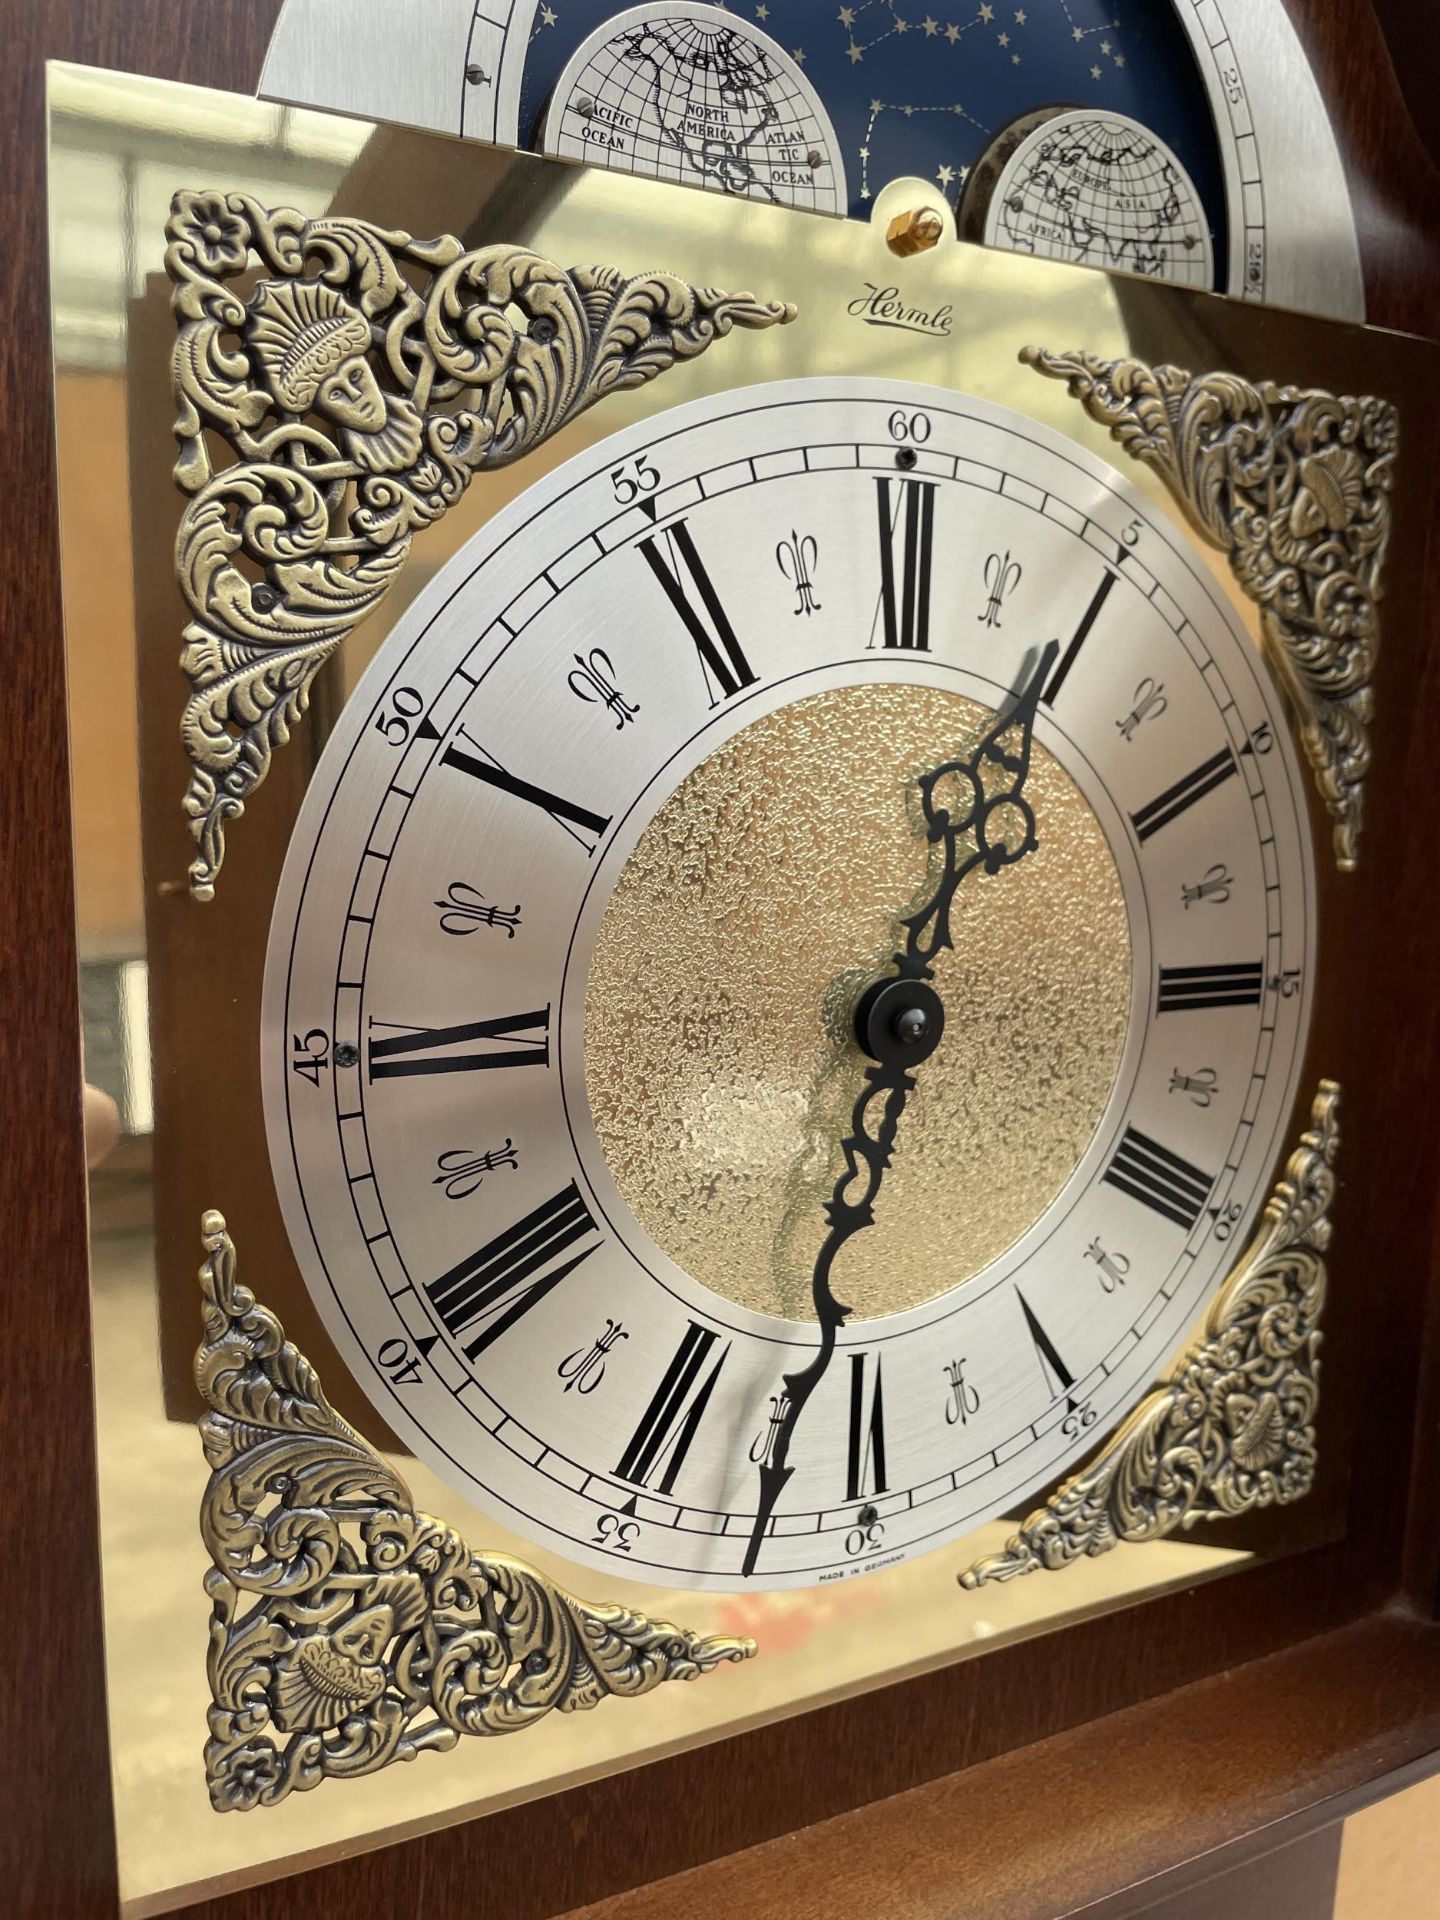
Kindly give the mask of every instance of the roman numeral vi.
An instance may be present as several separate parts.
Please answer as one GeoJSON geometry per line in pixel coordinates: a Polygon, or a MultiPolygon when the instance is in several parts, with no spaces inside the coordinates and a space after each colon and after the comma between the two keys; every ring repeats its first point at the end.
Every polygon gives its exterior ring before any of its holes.
{"type": "Polygon", "coordinates": [[[874,1355],[873,1384],[868,1377],[868,1355],[857,1352],[850,1355],[850,1392],[846,1487],[846,1498],[851,1501],[886,1492],[888,1485],[886,1466],[882,1368],[882,1356],[874,1355]]]}

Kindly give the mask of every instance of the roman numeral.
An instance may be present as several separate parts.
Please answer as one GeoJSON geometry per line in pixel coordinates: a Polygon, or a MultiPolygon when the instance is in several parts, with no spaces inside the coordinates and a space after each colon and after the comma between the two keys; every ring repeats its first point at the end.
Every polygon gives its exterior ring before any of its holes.
{"type": "Polygon", "coordinates": [[[1068,1393],[1075,1381],[1075,1376],[1065,1363],[1053,1341],[1017,1287],[1017,1296],[1049,1388],[1057,1399],[1061,1393],[1068,1393]]]}
{"type": "Polygon", "coordinates": [[[1160,1013],[1260,1004],[1264,983],[1264,962],[1242,963],[1160,968],[1156,1011],[1160,1013]]]}
{"type": "Polygon", "coordinates": [[[1138,838],[1142,843],[1236,773],[1238,766],[1231,749],[1226,747],[1199,766],[1131,817],[1138,838]]]}
{"type": "Polygon", "coordinates": [[[659,535],[648,536],[637,544],[642,555],[686,629],[699,655],[711,708],[757,681],[697,550],[687,524],[682,519],[659,535]],[[660,541],[665,541],[667,551],[661,551],[660,541]]]}
{"type": "Polygon", "coordinates": [[[595,1229],[596,1225],[573,1182],[426,1287],[426,1292],[452,1338],[479,1324],[482,1330],[462,1348],[473,1361],[589,1256],[599,1242],[583,1245],[568,1259],[563,1258],[595,1229]]]}
{"type": "Polygon", "coordinates": [[[1116,1153],[1102,1179],[1188,1231],[1195,1226],[1215,1179],[1134,1127],[1127,1128],[1116,1153]]]}
{"type": "Polygon", "coordinates": [[[549,1065],[548,1039],[549,1005],[541,1010],[439,1028],[402,1029],[379,1038],[372,1033],[369,1040],[369,1078],[372,1083],[381,1078],[549,1065]],[[478,1041],[501,1041],[499,1049],[464,1051],[478,1041]]]}
{"type": "Polygon", "coordinates": [[[882,1356],[874,1356],[873,1386],[868,1389],[868,1355],[856,1352],[850,1355],[850,1397],[847,1460],[846,1498],[851,1501],[886,1492],[888,1485],[885,1455],[882,1356]]]}
{"type": "Polygon", "coordinates": [[[704,1366],[719,1337],[717,1333],[691,1321],[615,1470],[619,1476],[639,1485],[652,1486],[652,1477],[658,1472],[657,1491],[670,1495],[677,1475],[686,1458],[730,1348],[728,1343],[702,1381],[704,1366]]]}
{"type": "Polygon", "coordinates": [[[935,483],[907,479],[895,483],[888,475],[876,478],[881,580],[881,594],[878,621],[883,622],[883,643],[886,648],[928,650],[928,625],[931,584],[935,483]]]}
{"type": "Polygon", "coordinates": [[[1106,570],[1093,596],[1062,656],[1058,662],[1041,697],[1044,704],[1053,706],[1082,648],[1102,610],[1117,578],[1115,574],[1106,570]]]}
{"type": "Polygon", "coordinates": [[[451,744],[443,753],[441,763],[543,810],[590,854],[611,823],[609,819],[509,773],[461,727],[457,737],[466,745],[451,744]]]}

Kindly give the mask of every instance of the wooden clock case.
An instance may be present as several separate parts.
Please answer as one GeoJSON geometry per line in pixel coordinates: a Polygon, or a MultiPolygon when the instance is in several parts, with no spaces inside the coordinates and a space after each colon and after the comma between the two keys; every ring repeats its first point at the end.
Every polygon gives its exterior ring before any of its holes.
{"type": "MultiPolygon", "coordinates": [[[[1440,1765],[1440,1496],[1437,1485],[1440,1138],[1431,1120],[1440,985],[1432,874],[1440,807],[1425,716],[1440,710],[1440,620],[1429,594],[1388,612],[1372,823],[1345,922],[1331,929],[1330,960],[1354,993],[1344,1060],[1346,1146],[1336,1236],[1365,1294],[1337,1282],[1326,1339],[1365,1345],[1363,1403],[1354,1408],[1346,1527],[1339,1541],[859,1698],[509,1811],[186,1909],[253,1920],[362,1907],[378,1914],[502,1912],[508,1920],[742,1912],[753,1919],[843,1909],[920,1916],[1127,1913],[1227,1860],[1273,1847],[1440,1765]]],[[[62,638],[45,258],[44,61],[62,58],[235,90],[253,88],[280,0],[10,0],[0,125],[6,269],[0,283],[0,443],[7,451],[11,529],[0,558],[4,696],[0,703],[0,950],[5,1012],[0,1020],[0,1440],[10,1485],[0,1515],[13,1597],[6,1608],[4,1905],[11,1914],[83,1920],[116,1912],[89,1387],[91,1353],[62,638]]],[[[1424,333],[1440,310],[1440,180],[1407,114],[1379,20],[1367,0],[1287,0],[1334,118],[1355,196],[1371,322],[1424,333]]]]}

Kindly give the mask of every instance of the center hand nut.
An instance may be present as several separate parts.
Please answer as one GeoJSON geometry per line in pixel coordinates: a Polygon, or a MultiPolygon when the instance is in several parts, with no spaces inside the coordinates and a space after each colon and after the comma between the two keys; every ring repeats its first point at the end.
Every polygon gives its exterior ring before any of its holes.
{"type": "Polygon", "coordinates": [[[941,998],[927,981],[888,979],[873,983],[861,997],[855,1009],[854,1025],[857,1042],[865,1053],[882,1065],[912,1067],[933,1055],[943,1035],[945,1016],[941,998]]]}
{"type": "Polygon", "coordinates": [[[896,1016],[892,1024],[897,1039],[907,1047],[918,1046],[927,1036],[929,1024],[924,1008],[916,1006],[907,1008],[896,1016]]]}

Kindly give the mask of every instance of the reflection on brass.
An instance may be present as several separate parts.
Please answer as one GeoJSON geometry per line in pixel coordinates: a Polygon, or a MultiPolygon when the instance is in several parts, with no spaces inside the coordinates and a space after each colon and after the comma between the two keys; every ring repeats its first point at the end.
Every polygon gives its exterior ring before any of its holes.
{"type": "Polygon", "coordinates": [[[353,628],[374,610],[406,562],[413,535],[436,521],[462,496],[475,472],[514,462],[608,392],[640,386],[736,327],[761,328],[794,318],[794,307],[692,286],[666,273],[629,279],[610,266],[564,270],[524,248],[498,244],[468,251],[452,236],[424,242],[350,218],[268,210],[247,194],[179,192],[173,200],[165,259],[178,329],[172,364],[180,488],[189,496],[176,541],[176,576],[191,613],[180,661],[192,687],[181,729],[192,770],[184,806],[199,853],[189,869],[192,896],[209,900],[223,856],[225,827],[264,778],[272,755],[305,711],[314,675],[353,628]],[[224,437],[236,464],[215,470],[207,434],[224,437]],[[243,290],[254,256],[267,276],[243,290]]]}
{"type": "MultiPolygon", "coordinates": [[[[810,695],[750,725],[696,768],[659,809],[623,868],[606,907],[585,993],[585,1059],[589,1103],[608,1167],[628,1205],[658,1245],[688,1273],[730,1301],[787,1319],[810,1318],[812,1276],[863,1063],[849,1024],[857,983],[871,980],[895,950],[897,905],[920,896],[930,851],[915,801],[917,772],[950,756],[991,719],[980,704],[933,687],[877,682],[810,695]]],[[[1001,876],[983,876],[955,902],[954,949],[936,958],[936,984],[954,1015],[904,1111],[899,1152],[876,1202],[874,1227],[847,1246],[836,1280],[858,1320],[893,1313],[948,1292],[1005,1251],[1055,1199],[1091,1140],[1112,1091],[1129,1027],[1132,955],[1123,887],[1102,826],[1065,768],[1037,743],[1026,787],[1045,826],[1039,849],[1001,876]],[[1004,1168],[1004,1179],[975,1178],[975,1168],[1004,1168]]]]}
{"type": "Polygon", "coordinates": [[[1365,779],[1371,763],[1372,678],[1378,642],[1381,577],[1391,526],[1391,494],[1399,430],[1397,409],[1387,401],[1278,386],[1222,372],[1197,377],[1177,367],[1026,347],[1021,360],[1067,387],[1128,452],[1160,474],[1199,532],[1228,555],[1237,583],[1258,608],[1269,660],[1297,709],[1300,737],[1333,820],[1336,862],[1342,872],[1357,866],[1365,779]]]}
{"type": "Polygon", "coordinates": [[[886,239],[891,251],[902,258],[935,248],[945,231],[945,218],[933,207],[923,207],[905,212],[892,219],[887,226],[886,239]]]}
{"type": "MultiPolygon", "coordinates": [[[[1249,374],[1293,366],[1332,392],[1381,392],[1398,403],[1412,451],[1429,439],[1429,410],[1440,392],[1433,347],[1392,334],[1366,334],[1012,255],[945,244],[902,267],[877,229],[750,202],[740,220],[727,197],[430,138],[121,73],[51,65],[49,186],[69,667],[81,947],[151,972],[151,1022],[140,1003],[138,1062],[153,1030],[162,1128],[196,1131],[204,1107],[175,1108],[177,1084],[163,1066],[203,967],[182,940],[144,944],[136,714],[180,704],[157,683],[153,628],[131,631],[130,553],[144,578],[174,532],[133,517],[155,482],[144,428],[152,317],[133,294],[163,267],[163,231],[145,212],[160,181],[239,182],[318,221],[350,206],[383,226],[452,233],[483,207],[484,234],[512,238],[553,261],[661,262],[684,280],[787,294],[804,319],[710,353],[691,366],[577,419],[531,464],[587,446],[593,432],[655,416],[682,381],[688,398],[731,384],[853,370],[956,387],[1019,410],[1099,453],[1103,434],[1057,383],[1039,379],[1017,359],[1025,341],[1079,342],[1107,358],[1144,353],[1249,374]],[[869,283],[884,289],[898,267],[927,281],[905,304],[954,305],[950,336],[874,328],[848,309],[869,283]]],[[[169,1911],[292,1871],[629,1767],[1040,1635],[1292,1549],[1266,1525],[1288,1512],[1303,1546],[1329,1537],[1337,1520],[1327,1494],[1243,1522],[1250,1555],[1214,1544],[1215,1528],[1179,1531],[1142,1551],[1081,1559],[1062,1580],[1015,1580],[957,1607],[953,1574],[1015,1530],[990,1522],[974,1544],[818,1589],[734,1596],[669,1594],[616,1584],[608,1593],[705,1631],[756,1635],[767,1652],[696,1685],[661,1687],[643,1707],[550,1717],[523,1741],[461,1740],[444,1763],[389,1767],[361,1787],[294,1796],[271,1817],[232,1821],[213,1814],[197,1760],[209,1692],[200,1662],[187,1657],[206,1556],[194,1524],[206,1469],[189,1430],[166,1418],[155,1331],[175,1308],[172,1262],[148,1225],[150,1188],[138,1139],[96,1174],[91,1218],[106,1679],[121,1874],[134,1913],[169,1911]]],[[[444,564],[527,471],[524,465],[477,483],[421,540],[397,587],[355,638],[367,647],[390,627],[417,568],[444,564]]],[[[252,1073],[227,1077],[223,1148],[229,1163],[261,1164],[265,1140],[252,1073]]],[[[471,1541],[527,1559],[524,1542],[454,1504],[424,1465],[400,1466],[422,1508],[446,1514],[471,1541]]],[[[231,929],[257,978],[268,927],[260,914],[231,929]]],[[[1419,557],[1398,519],[1390,567],[1419,557]]],[[[147,836],[174,832],[174,806],[146,824],[147,836]]],[[[927,198],[906,187],[886,216],[927,198]]],[[[1164,484],[1143,468],[1134,476],[1147,493],[1164,484]]],[[[1040,854],[1006,876],[1019,886],[1040,854]]],[[[902,1150],[886,1184],[907,1172],[902,1150]]],[[[258,1010],[237,1004],[234,1027],[258,1010]]],[[[212,459],[231,458],[211,434],[212,459]]]]}
{"type": "Polygon", "coordinates": [[[635,1698],[667,1680],[686,1679],[756,1652],[751,1640],[696,1635],[617,1605],[583,1603],[516,1559],[478,1555],[445,1523],[418,1512],[400,1475],[329,1406],[314,1369],[236,1275],[236,1252],[221,1215],[211,1210],[202,1221],[204,1339],[196,1355],[196,1380],[208,1409],[199,1424],[210,1473],[201,1510],[201,1531],[213,1563],[204,1584],[212,1603],[208,1671],[212,1697],[204,1759],[211,1803],[218,1812],[272,1805],[325,1779],[360,1776],[425,1751],[451,1749],[461,1735],[510,1734],[551,1713],[589,1709],[608,1696],[635,1698]]]}
{"type": "Polygon", "coordinates": [[[983,1557],[958,1577],[967,1590],[1036,1570],[1055,1570],[1124,1542],[1152,1540],[1195,1524],[1301,1500],[1311,1489],[1315,1468],[1321,1312],[1324,1304],[1338,1126],[1339,1086],[1321,1081],[1306,1130],[1268,1204],[1255,1237],[1212,1304],[1203,1331],[1163,1384],[1141,1403],[1088,1465],[1064,1483],[996,1555],[983,1557]]]}

